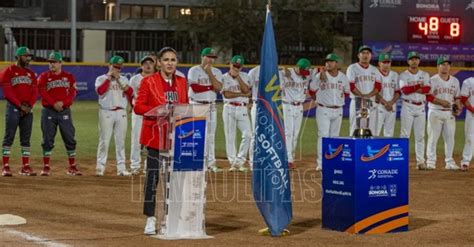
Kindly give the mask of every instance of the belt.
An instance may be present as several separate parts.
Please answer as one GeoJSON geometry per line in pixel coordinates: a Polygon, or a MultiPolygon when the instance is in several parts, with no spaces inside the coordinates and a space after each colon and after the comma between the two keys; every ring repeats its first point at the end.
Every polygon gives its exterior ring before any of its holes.
{"type": "Polygon", "coordinates": [[[302,105],[304,102],[289,102],[283,101],[284,104],[288,104],[296,106],[302,105]]]}
{"type": "Polygon", "coordinates": [[[342,107],[343,106],[328,106],[318,103],[318,106],[328,108],[334,109],[338,109],[342,107]]]}
{"type": "Polygon", "coordinates": [[[452,109],[435,109],[433,110],[447,111],[452,111],[452,109]]]}
{"type": "Polygon", "coordinates": [[[422,105],[425,103],[423,102],[412,101],[404,99],[402,100],[404,101],[411,104],[416,105],[422,105]]]}
{"type": "Polygon", "coordinates": [[[209,101],[202,101],[192,100],[195,102],[201,104],[215,104],[215,102],[209,101]]]}
{"type": "Polygon", "coordinates": [[[247,103],[232,102],[228,102],[228,104],[235,106],[247,106],[247,103]]]}
{"type": "Polygon", "coordinates": [[[125,108],[120,107],[116,107],[111,109],[100,108],[103,110],[114,111],[122,110],[125,108]]]}

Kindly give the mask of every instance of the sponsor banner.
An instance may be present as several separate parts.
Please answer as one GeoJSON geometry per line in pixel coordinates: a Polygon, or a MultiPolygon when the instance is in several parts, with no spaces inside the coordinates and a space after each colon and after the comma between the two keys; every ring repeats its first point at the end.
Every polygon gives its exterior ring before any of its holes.
{"type": "Polygon", "coordinates": [[[205,116],[200,118],[184,118],[177,121],[174,136],[174,150],[173,171],[202,171],[204,168],[204,150],[205,144],[206,124],[206,120],[205,116]]]}
{"type": "Polygon", "coordinates": [[[374,138],[366,139],[344,138],[323,138],[323,181],[322,224],[323,228],[352,233],[368,234],[404,231],[408,230],[408,172],[409,154],[408,139],[404,138],[374,138]],[[379,227],[383,224],[387,227],[379,227]]]}

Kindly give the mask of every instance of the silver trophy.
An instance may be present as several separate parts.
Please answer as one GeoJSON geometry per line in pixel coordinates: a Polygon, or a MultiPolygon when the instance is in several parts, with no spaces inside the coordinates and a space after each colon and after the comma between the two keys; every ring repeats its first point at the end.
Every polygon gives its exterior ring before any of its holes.
{"type": "Polygon", "coordinates": [[[356,119],[356,128],[353,133],[353,137],[357,137],[362,138],[367,137],[371,137],[372,135],[371,131],[369,127],[370,115],[370,111],[372,110],[373,104],[372,100],[368,98],[355,97],[356,119]]]}

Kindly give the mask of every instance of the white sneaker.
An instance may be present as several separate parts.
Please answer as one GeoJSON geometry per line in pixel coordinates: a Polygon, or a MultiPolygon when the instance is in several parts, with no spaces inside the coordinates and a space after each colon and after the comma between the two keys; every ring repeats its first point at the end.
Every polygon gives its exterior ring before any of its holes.
{"type": "Polygon", "coordinates": [[[156,233],[156,217],[152,216],[147,218],[146,225],[144,230],[144,234],[147,235],[155,235],[156,233]]]}
{"type": "Polygon", "coordinates": [[[243,166],[239,166],[238,169],[239,172],[244,172],[244,173],[248,171],[248,168],[247,168],[242,165],[243,166]]]}
{"type": "Polygon", "coordinates": [[[469,168],[469,164],[462,164],[461,167],[462,172],[463,171],[467,171],[469,168]]]}
{"type": "Polygon", "coordinates": [[[132,168],[131,171],[131,175],[134,175],[135,176],[140,174],[140,168],[132,168]]]}
{"type": "Polygon", "coordinates": [[[317,165],[319,166],[316,167],[316,171],[322,171],[322,166],[317,165]]]}
{"type": "Polygon", "coordinates": [[[239,167],[237,166],[231,166],[231,168],[229,168],[229,171],[232,172],[238,171],[239,167]]]}
{"type": "Polygon", "coordinates": [[[427,170],[427,165],[426,167],[425,163],[417,163],[416,168],[419,170],[427,170]]]}
{"type": "Polygon", "coordinates": [[[98,167],[100,166],[96,167],[96,176],[104,176],[104,172],[105,168],[103,167],[98,167]]]}
{"type": "Polygon", "coordinates": [[[215,165],[211,165],[213,166],[209,166],[208,169],[209,171],[214,173],[223,172],[221,171],[223,170],[215,165]]]}
{"type": "Polygon", "coordinates": [[[446,170],[459,170],[460,168],[460,167],[453,163],[454,164],[447,164],[445,167],[446,170]]]}
{"type": "Polygon", "coordinates": [[[129,171],[125,170],[120,170],[118,171],[117,172],[117,176],[131,176],[131,173],[129,171]]]}
{"type": "Polygon", "coordinates": [[[436,168],[437,167],[433,164],[427,164],[426,166],[426,170],[435,170],[436,168]]]}

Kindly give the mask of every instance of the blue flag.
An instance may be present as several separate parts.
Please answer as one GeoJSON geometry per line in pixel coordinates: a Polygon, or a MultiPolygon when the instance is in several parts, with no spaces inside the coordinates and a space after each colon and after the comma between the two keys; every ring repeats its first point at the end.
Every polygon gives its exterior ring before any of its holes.
{"type": "Polygon", "coordinates": [[[254,151],[253,180],[253,193],[257,206],[265,221],[269,229],[272,236],[279,236],[292,220],[292,213],[291,190],[285,139],[284,128],[282,121],[281,113],[278,109],[278,104],[281,104],[280,95],[280,84],[278,74],[278,60],[276,48],[271,14],[270,10],[267,10],[266,21],[262,45],[257,106],[255,142],[254,151]]]}

